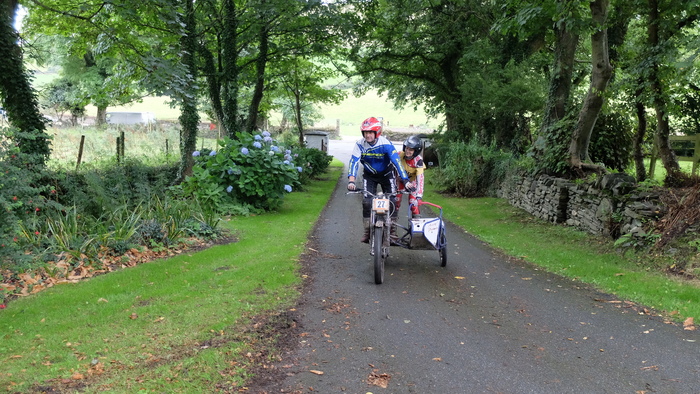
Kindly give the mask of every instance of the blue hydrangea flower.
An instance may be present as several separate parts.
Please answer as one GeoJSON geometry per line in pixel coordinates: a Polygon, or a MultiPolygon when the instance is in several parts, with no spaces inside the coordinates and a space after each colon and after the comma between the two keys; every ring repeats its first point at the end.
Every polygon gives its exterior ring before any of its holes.
{"type": "Polygon", "coordinates": [[[216,151],[212,150],[209,154],[209,156],[214,156],[218,153],[216,151]]]}
{"type": "Polygon", "coordinates": [[[230,193],[232,192],[233,188],[232,186],[228,186],[226,189],[227,192],[230,193]]]}
{"type": "Polygon", "coordinates": [[[234,171],[233,168],[229,168],[227,171],[228,174],[231,175],[235,172],[234,171]]]}
{"type": "Polygon", "coordinates": [[[271,137],[267,136],[265,138],[264,136],[264,141],[267,142],[271,142],[273,141],[271,137]]]}
{"type": "Polygon", "coordinates": [[[279,152],[279,148],[276,146],[271,146],[271,150],[275,152],[279,152]]]}
{"type": "Polygon", "coordinates": [[[192,154],[192,156],[196,157],[200,156],[200,151],[194,151],[192,154]]]}
{"type": "Polygon", "coordinates": [[[298,172],[302,173],[301,172],[303,171],[302,167],[297,167],[298,172]]]}
{"type": "Polygon", "coordinates": [[[272,135],[267,131],[263,131],[262,134],[265,137],[269,137],[272,135]]]}
{"type": "Polygon", "coordinates": [[[261,136],[256,134],[254,137],[255,140],[258,141],[262,139],[262,138],[261,136]]]}
{"type": "Polygon", "coordinates": [[[292,187],[289,185],[285,185],[284,188],[284,190],[288,192],[292,192],[292,187]]]}
{"type": "Polygon", "coordinates": [[[290,155],[291,154],[291,150],[287,149],[285,152],[286,155],[290,155]]]}
{"type": "Polygon", "coordinates": [[[284,156],[285,160],[289,161],[293,158],[288,154],[284,156]]]}
{"type": "Polygon", "coordinates": [[[290,161],[289,160],[285,160],[284,163],[285,165],[289,165],[290,163],[290,161]]]}
{"type": "Polygon", "coordinates": [[[247,155],[249,154],[249,150],[245,147],[244,146],[241,150],[241,152],[243,155],[247,155]]]}
{"type": "Polygon", "coordinates": [[[253,146],[256,148],[261,148],[262,146],[262,144],[260,142],[256,141],[253,144],[253,146]]]}

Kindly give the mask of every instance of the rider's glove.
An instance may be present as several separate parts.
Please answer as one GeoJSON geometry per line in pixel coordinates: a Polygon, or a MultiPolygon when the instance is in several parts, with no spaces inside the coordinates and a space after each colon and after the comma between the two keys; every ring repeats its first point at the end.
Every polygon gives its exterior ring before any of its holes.
{"type": "Polygon", "coordinates": [[[405,190],[409,192],[410,193],[412,193],[416,191],[416,189],[415,185],[411,182],[406,182],[405,185],[405,190]]]}
{"type": "Polygon", "coordinates": [[[354,181],[349,181],[347,187],[348,190],[350,191],[354,191],[356,190],[356,186],[354,181]]]}

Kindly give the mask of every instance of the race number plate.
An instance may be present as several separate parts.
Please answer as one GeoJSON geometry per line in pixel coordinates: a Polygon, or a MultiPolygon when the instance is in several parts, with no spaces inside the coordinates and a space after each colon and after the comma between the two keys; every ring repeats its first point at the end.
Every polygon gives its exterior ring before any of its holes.
{"type": "Polygon", "coordinates": [[[376,212],[376,213],[385,214],[389,211],[390,204],[390,200],[388,199],[373,199],[373,205],[372,210],[376,212]]]}

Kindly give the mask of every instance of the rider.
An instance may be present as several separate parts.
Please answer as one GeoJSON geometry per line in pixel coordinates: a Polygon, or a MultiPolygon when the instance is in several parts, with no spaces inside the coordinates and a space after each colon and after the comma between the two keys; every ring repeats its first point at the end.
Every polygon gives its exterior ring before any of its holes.
{"type": "MultiPolygon", "coordinates": [[[[414,217],[420,217],[420,212],[418,204],[418,200],[422,198],[424,187],[424,171],[425,167],[423,159],[420,155],[422,148],[421,139],[417,136],[409,136],[403,144],[403,151],[399,153],[401,164],[408,174],[411,182],[415,185],[415,191],[409,193],[409,204],[411,204],[411,212],[414,217]]],[[[402,194],[398,194],[396,204],[397,211],[399,210],[402,198],[402,194]]],[[[404,190],[404,183],[399,181],[398,186],[398,190],[404,190]]]]}
{"type": "MultiPolygon", "coordinates": [[[[348,185],[347,190],[352,191],[356,190],[355,183],[360,162],[363,166],[363,189],[373,194],[377,193],[377,185],[381,185],[383,193],[397,193],[396,174],[400,177],[409,192],[414,186],[409,180],[407,173],[400,163],[398,154],[392,143],[381,135],[383,128],[382,122],[374,116],[364,120],[361,125],[361,133],[363,138],[356,142],[349,163],[348,185]]],[[[369,243],[370,227],[371,197],[368,193],[364,193],[362,205],[363,224],[364,232],[360,242],[369,243]]],[[[390,231],[392,239],[396,239],[396,229],[393,225],[390,231]]],[[[390,200],[395,206],[396,199],[395,195],[391,195],[390,200]]],[[[396,218],[399,210],[394,209],[391,217],[396,218]]]]}

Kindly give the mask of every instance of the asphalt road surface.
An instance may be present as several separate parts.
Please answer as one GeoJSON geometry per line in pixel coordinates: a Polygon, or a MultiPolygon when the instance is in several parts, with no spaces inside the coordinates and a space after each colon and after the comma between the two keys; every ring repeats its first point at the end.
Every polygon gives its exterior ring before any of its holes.
{"type": "MultiPolygon", "coordinates": [[[[596,291],[578,282],[543,272],[528,264],[503,255],[448,222],[448,260],[446,268],[440,267],[438,252],[408,250],[393,246],[386,264],[385,282],[379,286],[374,283],[372,260],[368,245],[360,243],[361,225],[360,195],[346,195],[344,173],[311,239],[312,257],[308,263],[311,280],[297,308],[300,332],[277,366],[284,371],[284,378],[263,387],[263,392],[308,393],[694,393],[700,393],[700,334],[644,312],[644,308],[596,291]]],[[[352,142],[330,141],[330,153],[347,163],[352,142]]]]}

